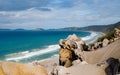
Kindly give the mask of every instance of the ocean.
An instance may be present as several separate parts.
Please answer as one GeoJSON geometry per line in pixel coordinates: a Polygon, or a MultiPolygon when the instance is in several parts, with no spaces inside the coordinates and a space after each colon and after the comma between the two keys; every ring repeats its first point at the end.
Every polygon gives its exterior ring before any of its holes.
{"type": "Polygon", "coordinates": [[[61,30],[57,31],[53,30],[37,31],[23,31],[25,30],[21,31],[14,30],[8,31],[10,30],[6,31],[8,30],[4,31],[0,31],[0,60],[2,60],[16,62],[29,63],[35,60],[42,60],[58,56],[59,48],[59,47],[58,43],[60,39],[65,39],[68,35],[73,34],[75,34],[80,37],[87,43],[89,43],[93,41],[98,37],[100,36],[100,33],[94,32],[77,31],[59,31],[61,30]]]}

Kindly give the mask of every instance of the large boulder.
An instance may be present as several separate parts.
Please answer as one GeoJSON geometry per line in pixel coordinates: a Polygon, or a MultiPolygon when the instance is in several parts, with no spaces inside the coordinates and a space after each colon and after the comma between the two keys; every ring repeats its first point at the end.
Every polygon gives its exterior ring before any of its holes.
{"type": "Polygon", "coordinates": [[[96,65],[101,67],[104,68],[106,75],[113,75],[120,74],[119,72],[119,68],[120,64],[119,59],[118,59],[111,57],[106,60],[96,65]]]}
{"type": "Polygon", "coordinates": [[[76,43],[76,48],[78,49],[82,49],[80,50],[83,51],[83,46],[80,45],[85,45],[85,43],[82,39],[77,36],[78,35],[72,34],[74,35],[69,35],[66,40],[74,42],[75,43],[71,43],[69,44],[74,44],[75,45],[76,43]]]}
{"type": "Polygon", "coordinates": [[[60,59],[59,64],[63,66],[68,67],[72,66],[72,61],[76,59],[76,57],[73,51],[69,51],[71,50],[61,48],[59,54],[59,58],[60,56],[59,61],[60,59]]]}
{"type": "Polygon", "coordinates": [[[59,54],[60,58],[58,59],[60,60],[59,63],[61,65],[66,67],[70,67],[71,66],[73,61],[79,58],[81,59],[79,60],[82,60],[80,56],[82,56],[79,54],[83,51],[86,51],[88,48],[84,41],[80,38],[78,37],[74,34],[73,35],[69,35],[66,39],[61,39],[59,42],[60,49],[59,54]]]}
{"type": "Polygon", "coordinates": [[[27,64],[23,64],[11,62],[6,62],[0,61],[0,75],[48,75],[46,70],[40,66],[35,66],[27,64]]]}
{"type": "Polygon", "coordinates": [[[66,49],[64,48],[71,50],[75,51],[73,50],[78,49],[81,51],[87,51],[87,47],[88,48],[84,41],[76,35],[74,33],[73,35],[69,35],[66,39],[61,39],[59,42],[60,47],[66,49]]]}
{"type": "Polygon", "coordinates": [[[105,69],[106,74],[109,75],[116,75],[118,73],[118,69],[120,64],[119,60],[111,57],[112,58],[110,58],[105,61],[109,64],[108,65],[105,69]]]}
{"type": "Polygon", "coordinates": [[[105,38],[103,41],[103,47],[107,46],[110,42],[109,40],[105,38]]]}

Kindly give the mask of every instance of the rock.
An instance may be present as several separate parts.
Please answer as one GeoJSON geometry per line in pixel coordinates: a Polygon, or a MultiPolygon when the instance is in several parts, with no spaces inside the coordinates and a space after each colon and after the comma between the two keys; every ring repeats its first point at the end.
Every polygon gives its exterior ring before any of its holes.
{"type": "Polygon", "coordinates": [[[119,38],[120,36],[120,29],[116,28],[115,29],[114,28],[115,32],[114,34],[115,38],[119,38]]]}
{"type": "Polygon", "coordinates": [[[82,61],[81,63],[82,65],[85,64],[89,64],[85,61],[82,61]]]}
{"type": "Polygon", "coordinates": [[[115,74],[119,73],[119,67],[120,63],[119,60],[111,57],[106,60],[96,65],[102,67],[105,71],[106,75],[117,75],[115,74]]]}
{"type": "Polygon", "coordinates": [[[114,38],[114,41],[118,40],[120,38],[114,38]]]}
{"type": "Polygon", "coordinates": [[[96,42],[94,45],[94,49],[102,48],[103,47],[103,43],[101,42],[96,42]]]}
{"type": "Polygon", "coordinates": [[[109,75],[116,75],[118,71],[119,65],[120,63],[118,59],[112,58],[110,58],[105,61],[109,64],[108,65],[105,70],[106,74],[109,75]]]}
{"type": "Polygon", "coordinates": [[[73,61],[77,59],[80,59],[82,61],[80,53],[83,51],[87,51],[88,49],[88,47],[82,39],[78,37],[74,34],[73,35],[69,35],[66,39],[61,39],[59,42],[60,47],[59,56],[60,56],[59,61],[60,59],[59,64],[66,67],[70,67],[71,66],[73,61]]]}
{"type": "Polygon", "coordinates": [[[65,66],[66,67],[70,67],[72,65],[72,61],[75,59],[75,55],[74,52],[67,49],[65,49],[61,48],[59,54],[60,59],[59,57],[60,62],[59,60],[59,65],[65,66]]]}
{"type": "Polygon", "coordinates": [[[11,62],[6,62],[0,61],[0,75],[48,75],[46,70],[40,66],[35,66],[27,64],[23,64],[11,62]]]}
{"type": "Polygon", "coordinates": [[[50,74],[51,75],[58,75],[58,69],[54,68],[53,68],[50,74]]]}
{"type": "Polygon", "coordinates": [[[84,51],[82,47],[81,46],[81,45],[85,45],[85,42],[80,38],[74,34],[73,35],[69,35],[66,40],[73,41],[75,43],[76,43],[77,48],[76,46],[76,48],[82,50],[80,51],[84,51]]]}
{"type": "Polygon", "coordinates": [[[114,39],[110,39],[110,43],[114,42],[114,39]]]}
{"type": "Polygon", "coordinates": [[[59,42],[59,46],[62,48],[65,48],[65,42],[66,40],[61,39],[59,42]]]}
{"type": "Polygon", "coordinates": [[[71,40],[67,40],[65,43],[66,47],[66,49],[74,51],[76,48],[77,50],[77,45],[75,41],[71,40]]]}
{"type": "Polygon", "coordinates": [[[104,39],[103,42],[103,47],[107,46],[110,42],[108,39],[104,39]]]}
{"type": "Polygon", "coordinates": [[[60,66],[59,69],[58,75],[69,75],[70,73],[68,69],[69,68],[67,68],[60,66]]]}
{"type": "Polygon", "coordinates": [[[79,60],[75,60],[71,63],[74,65],[77,65],[82,62],[79,60]]]}
{"type": "Polygon", "coordinates": [[[70,35],[69,35],[66,40],[65,38],[64,41],[62,38],[59,42],[59,44],[61,48],[65,48],[71,50],[79,49],[81,51],[86,51],[87,50],[87,46],[83,40],[75,35],[76,34],[70,35]]]}

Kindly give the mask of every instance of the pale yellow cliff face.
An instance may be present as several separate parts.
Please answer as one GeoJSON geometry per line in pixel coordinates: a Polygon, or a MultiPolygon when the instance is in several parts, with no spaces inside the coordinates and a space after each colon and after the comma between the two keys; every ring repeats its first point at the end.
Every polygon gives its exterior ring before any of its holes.
{"type": "Polygon", "coordinates": [[[10,62],[6,62],[0,61],[0,75],[48,75],[46,70],[40,66],[36,66],[25,64],[16,63],[10,62]]]}

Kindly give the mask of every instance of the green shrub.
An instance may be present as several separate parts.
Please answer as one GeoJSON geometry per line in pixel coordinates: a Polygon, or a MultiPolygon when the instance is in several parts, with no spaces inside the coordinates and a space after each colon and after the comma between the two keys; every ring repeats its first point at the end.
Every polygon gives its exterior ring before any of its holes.
{"type": "Polygon", "coordinates": [[[105,35],[105,39],[106,38],[109,40],[114,38],[114,35],[115,31],[114,30],[110,32],[109,32],[105,35]]]}
{"type": "Polygon", "coordinates": [[[109,32],[106,34],[106,35],[101,37],[97,39],[97,42],[102,42],[105,38],[109,40],[114,38],[114,35],[115,31],[113,30],[109,32]]]}
{"type": "Polygon", "coordinates": [[[97,42],[102,42],[103,41],[105,37],[103,36],[104,37],[99,37],[97,40],[97,42]]]}

